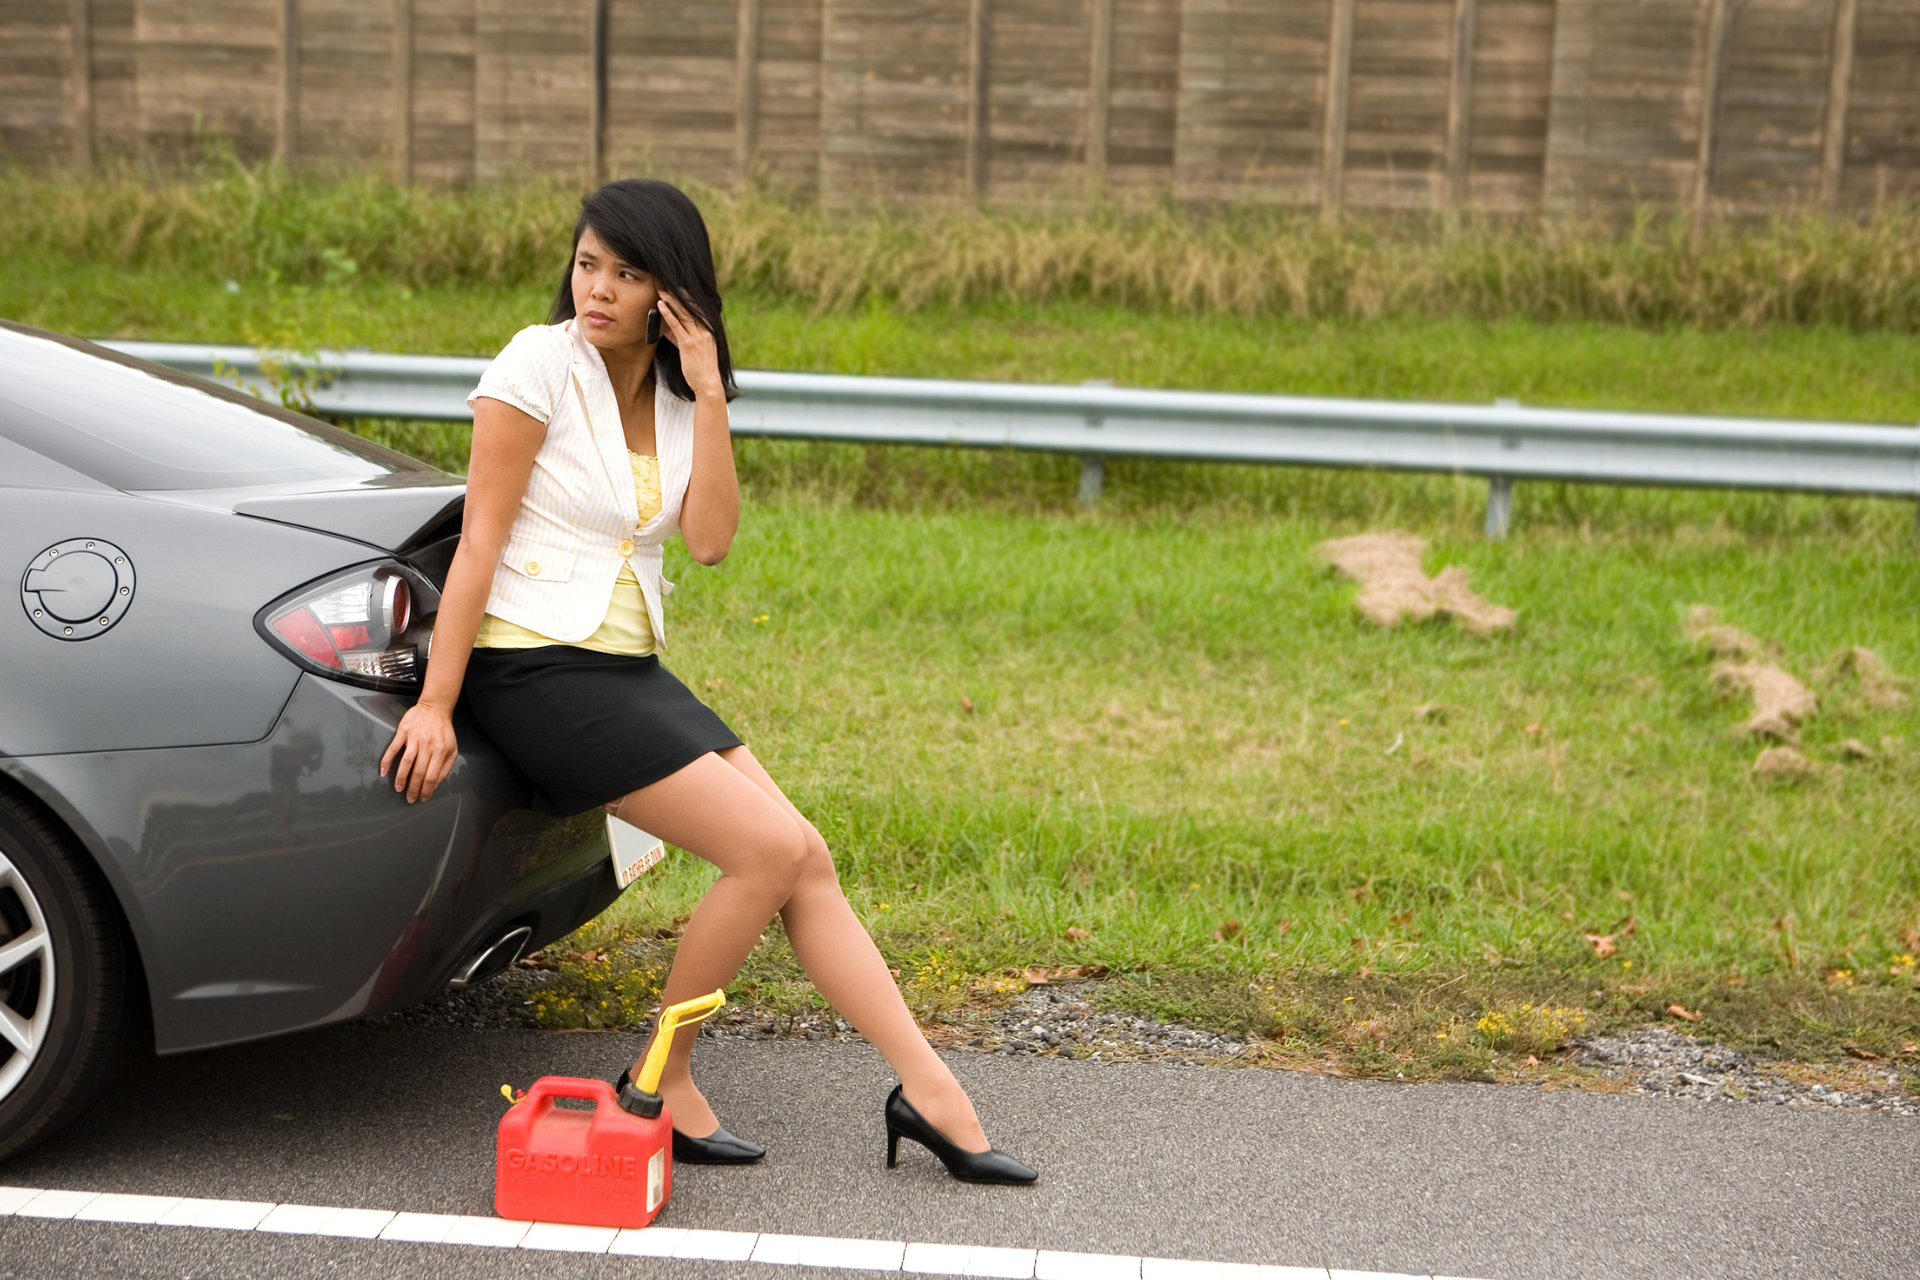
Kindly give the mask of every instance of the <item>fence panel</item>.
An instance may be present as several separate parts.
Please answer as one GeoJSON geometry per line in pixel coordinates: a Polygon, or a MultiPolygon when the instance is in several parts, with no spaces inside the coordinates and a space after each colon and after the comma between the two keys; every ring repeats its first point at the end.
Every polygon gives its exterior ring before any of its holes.
{"type": "Polygon", "coordinates": [[[737,0],[613,0],[610,11],[609,50],[609,156],[614,172],[664,171],[725,185],[737,179],[735,144],[738,65],[736,55],[737,0]]]}
{"type": "Polygon", "coordinates": [[[1187,0],[1183,13],[1175,168],[1177,194],[1188,199],[1315,203],[1321,199],[1330,40],[1334,0],[1187,0]]]}
{"type": "Polygon", "coordinates": [[[868,199],[956,198],[965,184],[969,107],[968,0],[824,0],[821,198],[832,205],[868,199]]]}
{"type": "Polygon", "coordinates": [[[527,0],[475,0],[477,33],[476,74],[476,143],[478,176],[484,180],[506,180],[518,176],[551,175],[586,181],[591,167],[593,110],[592,4],[531,3],[527,0]]]}
{"type": "Polygon", "coordinates": [[[1858,32],[1846,127],[1846,166],[1840,189],[1843,203],[1864,208],[1888,199],[1920,197],[1920,4],[1912,0],[1858,0],[1858,32]]]}
{"type": "Polygon", "coordinates": [[[66,160],[73,154],[76,123],[72,98],[74,39],[70,24],[71,6],[40,0],[0,0],[0,152],[37,164],[66,160]]]}

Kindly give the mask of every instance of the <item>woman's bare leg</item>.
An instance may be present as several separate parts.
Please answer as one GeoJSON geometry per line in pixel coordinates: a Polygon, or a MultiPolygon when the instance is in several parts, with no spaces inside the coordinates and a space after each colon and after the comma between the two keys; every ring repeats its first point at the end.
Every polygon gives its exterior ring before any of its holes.
{"type": "MultiPolygon", "coordinates": [[[[710,862],[722,872],[686,923],[662,997],[663,1006],[700,996],[729,984],[773,917],[788,902],[808,860],[807,845],[784,808],[718,756],[709,753],[668,777],[623,797],[615,815],[710,862]]],[[[692,1081],[688,1065],[695,1035],[687,1030],[676,1036],[660,1087],[678,1130],[693,1137],[709,1136],[720,1124],[692,1081]]]]}
{"type": "Polygon", "coordinates": [[[883,957],[844,896],[827,845],[812,824],[795,808],[744,745],[721,753],[728,763],[778,801],[806,841],[809,856],[781,914],[788,938],[810,980],[834,1008],[884,1056],[901,1080],[907,1099],[928,1121],[963,1149],[979,1152],[990,1148],[976,1113],[964,1090],[924,1037],[903,1000],[883,957]]]}
{"type": "MultiPolygon", "coordinates": [[[[744,746],[702,760],[621,800],[616,815],[715,864],[723,872],[688,922],[662,997],[663,1005],[705,994],[730,982],[774,914],[780,913],[797,958],[823,996],[884,1056],[901,1079],[906,1098],[932,1124],[965,1149],[984,1152],[989,1146],[967,1095],[918,1029],[877,949],[844,897],[826,844],[744,746]]],[[[687,1070],[694,1036],[677,1037],[661,1088],[681,1132],[705,1137],[719,1126],[687,1070]]]]}

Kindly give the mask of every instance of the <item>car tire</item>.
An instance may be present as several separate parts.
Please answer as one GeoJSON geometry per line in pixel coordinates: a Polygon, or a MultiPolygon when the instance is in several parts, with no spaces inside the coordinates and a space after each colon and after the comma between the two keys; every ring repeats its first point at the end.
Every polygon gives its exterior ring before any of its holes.
{"type": "Polygon", "coordinates": [[[147,1025],[144,982],[115,899],[97,869],[53,818],[29,800],[0,792],[0,1006],[0,1155],[3,1160],[45,1139],[87,1111],[142,1042],[147,1025]]]}

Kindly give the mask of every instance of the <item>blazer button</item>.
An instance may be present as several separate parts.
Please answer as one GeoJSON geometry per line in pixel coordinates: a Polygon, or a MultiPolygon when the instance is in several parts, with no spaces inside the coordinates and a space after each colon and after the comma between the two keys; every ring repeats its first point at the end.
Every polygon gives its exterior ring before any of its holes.
{"type": "Polygon", "coordinates": [[[633,554],[635,545],[631,539],[623,539],[618,545],[617,549],[620,555],[624,558],[629,557],[633,554]]]}
{"type": "Polygon", "coordinates": [[[529,576],[537,576],[540,570],[540,567],[537,561],[529,561],[526,565],[526,571],[529,576]]]}

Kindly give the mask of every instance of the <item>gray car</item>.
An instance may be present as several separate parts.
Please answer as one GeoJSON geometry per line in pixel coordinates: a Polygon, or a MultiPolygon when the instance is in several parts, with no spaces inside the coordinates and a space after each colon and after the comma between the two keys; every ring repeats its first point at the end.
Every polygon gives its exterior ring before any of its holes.
{"type": "Polygon", "coordinates": [[[0,606],[0,1157],[46,1136],[91,1104],[130,1052],[196,1050],[392,1010],[488,976],[597,915],[618,895],[601,814],[554,820],[528,810],[529,785],[469,719],[456,717],[462,753],[453,774],[427,802],[410,805],[377,772],[380,757],[422,677],[440,587],[457,541],[464,490],[459,479],[324,424],[215,385],[57,335],[0,322],[0,563],[19,573],[19,607],[0,606]]]}

